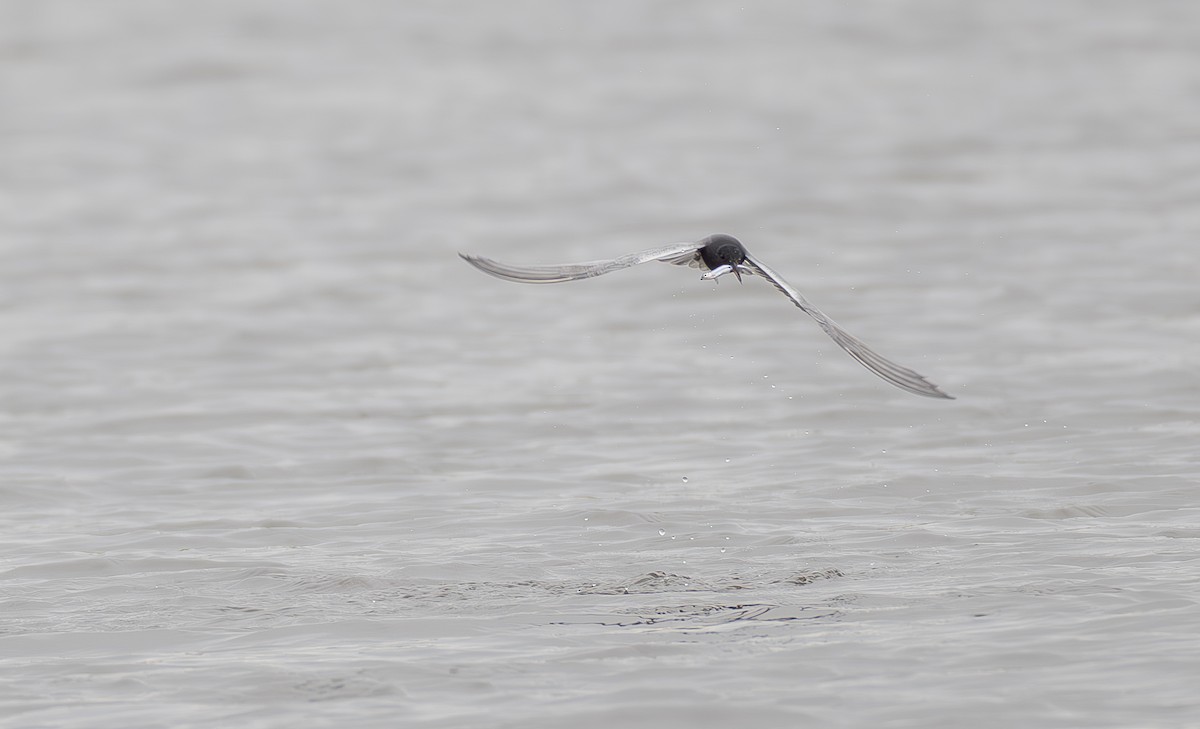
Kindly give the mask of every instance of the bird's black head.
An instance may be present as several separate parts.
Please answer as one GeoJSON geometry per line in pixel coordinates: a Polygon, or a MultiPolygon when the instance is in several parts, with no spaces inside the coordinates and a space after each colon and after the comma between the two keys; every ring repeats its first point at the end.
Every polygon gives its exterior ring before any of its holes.
{"type": "Polygon", "coordinates": [[[746,250],[736,238],[725,234],[714,234],[701,241],[700,253],[703,261],[710,270],[714,270],[723,265],[730,265],[740,281],[741,277],[737,267],[746,260],[746,250]]]}

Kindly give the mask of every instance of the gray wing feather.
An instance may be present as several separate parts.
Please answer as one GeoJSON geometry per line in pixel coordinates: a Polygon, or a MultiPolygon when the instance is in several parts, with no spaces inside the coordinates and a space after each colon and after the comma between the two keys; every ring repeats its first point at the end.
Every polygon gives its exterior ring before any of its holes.
{"type": "Polygon", "coordinates": [[[748,255],[746,263],[756,274],[764,278],[788,298],[801,310],[811,316],[832,339],[853,358],[886,381],[911,393],[929,397],[954,399],[916,372],[890,361],[872,350],[864,343],[844,330],[771,269],[748,255]]]}
{"type": "Polygon", "coordinates": [[[483,257],[459,253],[460,257],[482,271],[496,277],[514,282],[543,284],[564,282],[594,277],[651,261],[661,261],[677,265],[689,265],[699,258],[699,249],[696,243],[677,243],[622,256],[614,259],[570,264],[517,266],[506,264],[483,257]]]}

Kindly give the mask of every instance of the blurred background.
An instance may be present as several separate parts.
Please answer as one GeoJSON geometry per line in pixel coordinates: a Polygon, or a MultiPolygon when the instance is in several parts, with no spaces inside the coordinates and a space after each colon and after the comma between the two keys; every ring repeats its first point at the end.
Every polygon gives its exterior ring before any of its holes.
{"type": "Polygon", "coordinates": [[[442,2],[0,0],[0,724],[60,726],[327,723],[461,725],[760,724],[1045,726],[1183,725],[1200,719],[1190,675],[1196,675],[1200,353],[1200,8],[1188,2],[614,2],[602,4],[442,2]],[[762,280],[701,282],[696,271],[654,264],[567,286],[523,287],[489,278],[461,262],[460,250],[521,264],[600,259],[717,232],[731,233],[855,335],[959,397],[951,403],[914,398],[872,377],[762,280]]]}

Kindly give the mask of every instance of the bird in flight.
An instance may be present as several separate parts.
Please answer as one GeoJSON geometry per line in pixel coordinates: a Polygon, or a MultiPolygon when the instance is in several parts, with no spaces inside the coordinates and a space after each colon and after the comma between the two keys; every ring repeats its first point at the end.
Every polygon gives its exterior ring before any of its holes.
{"type": "Polygon", "coordinates": [[[673,244],[641,251],[613,259],[572,264],[517,266],[502,263],[480,256],[458,254],[466,261],[482,271],[498,278],[521,283],[549,284],[591,278],[651,261],[659,261],[676,265],[685,265],[705,270],[701,280],[715,280],[732,272],[740,282],[743,274],[761,276],[813,319],[848,354],[871,371],[894,386],[915,394],[935,398],[954,399],[917,372],[894,363],[878,354],[861,341],[844,330],[770,268],[751,255],[735,237],[716,233],[697,242],[673,244]]]}

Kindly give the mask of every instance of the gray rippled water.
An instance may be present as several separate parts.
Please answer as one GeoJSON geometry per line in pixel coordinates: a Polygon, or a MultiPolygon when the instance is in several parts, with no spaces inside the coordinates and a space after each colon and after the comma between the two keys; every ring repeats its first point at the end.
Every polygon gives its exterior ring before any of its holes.
{"type": "Polygon", "coordinates": [[[1200,456],[1200,206],[1200,7],[1182,2],[718,2],[512,3],[0,1],[0,726],[308,726],[1200,726],[1200,456]],[[957,395],[955,402],[919,399],[876,380],[762,280],[699,282],[697,272],[654,263],[578,284],[529,288],[489,278],[462,263],[458,250],[526,264],[602,258],[716,232],[732,233],[857,336],[957,395]]]}

